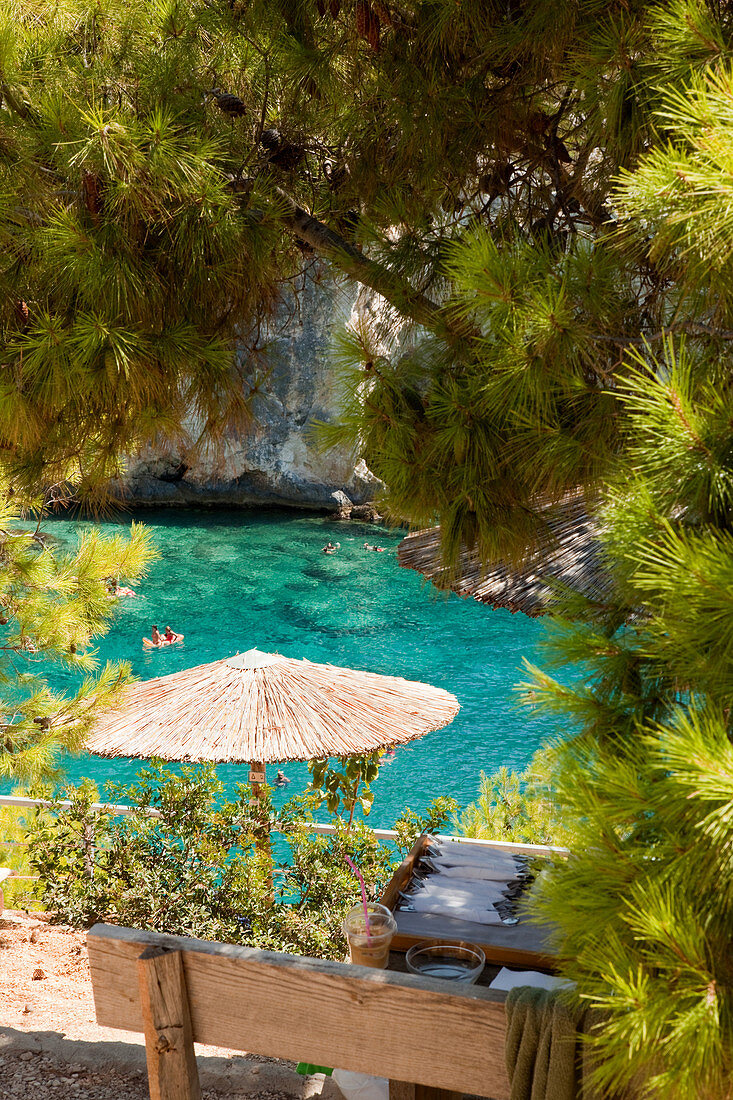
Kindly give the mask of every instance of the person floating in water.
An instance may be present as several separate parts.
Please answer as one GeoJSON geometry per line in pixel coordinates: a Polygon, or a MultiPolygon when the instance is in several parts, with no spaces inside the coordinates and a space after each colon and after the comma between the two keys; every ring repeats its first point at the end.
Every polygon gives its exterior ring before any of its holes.
{"type": "Polygon", "coordinates": [[[151,639],[143,637],[143,646],[158,648],[170,645],[177,642],[183,641],[185,635],[176,633],[171,630],[170,626],[166,626],[164,635],[160,634],[157,625],[153,624],[151,628],[151,639]]]}
{"type": "Polygon", "coordinates": [[[109,581],[106,586],[108,598],[136,597],[136,592],[129,587],[119,585],[119,583],[114,581],[109,581]]]}
{"type": "Polygon", "coordinates": [[[329,539],[329,542],[322,548],[322,552],[326,554],[333,554],[337,552],[340,548],[340,543],[332,544],[329,539]]]}
{"type": "Polygon", "coordinates": [[[289,778],[285,776],[282,770],[278,770],[275,780],[275,785],[280,786],[286,785],[290,782],[289,778]]]}
{"type": "Polygon", "coordinates": [[[366,541],[363,545],[364,549],[381,553],[386,552],[386,548],[384,548],[374,545],[368,544],[366,541]]]}

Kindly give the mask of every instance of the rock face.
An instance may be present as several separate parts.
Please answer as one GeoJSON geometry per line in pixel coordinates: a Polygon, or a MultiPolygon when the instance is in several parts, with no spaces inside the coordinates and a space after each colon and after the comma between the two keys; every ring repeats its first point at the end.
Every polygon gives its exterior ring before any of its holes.
{"type": "MultiPolygon", "coordinates": [[[[256,397],[253,407],[257,422],[247,434],[230,438],[218,452],[191,457],[181,451],[144,448],[129,461],[125,478],[116,490],[128,503],[278,505],[334,510],[339,507],[335,493],[344,493],[354,505],[373,499],[381,485],[362,461],[341,450],[319,452],[309,433],[313,421],[335,419],[341,411],[329,359],[332,329],[346,322],[356,302],[356,291],[325,282],[316,287],[310,282],[292,300],[285,303],[269,334],[268,366],[270,372],[265,395],[256,397]]],[[[190,435],[196,436],[195,424],[190,435]]]]}

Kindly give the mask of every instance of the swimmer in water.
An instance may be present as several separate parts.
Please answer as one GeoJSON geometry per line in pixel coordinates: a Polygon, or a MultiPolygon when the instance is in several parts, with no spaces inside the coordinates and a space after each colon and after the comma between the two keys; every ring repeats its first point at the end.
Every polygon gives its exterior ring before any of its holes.
{"type": "Polygon", "coordinates": [[[107,598],[136,597],[136,592],[129,587],[125,586],[121,586],[116,582],[110,581],[106,583],[106,588],[107,598]]]}
{"type": "Polygon", "coordinates": [[[157,625],[153,624],[151,628],[151,636],[152,644],[157,647],[163,645],[163,639],[159,632],[157,625]]]}
{"type": "Polygon", "coordinates": [[[290,782],[289,778],[285,776],[282,770],[278,770],[275,780],[275,785],[282,786],[286,785],[290,782]]]}
{"type": "Polygon", "coordinates": [[[173,632],[169,626],[165,627],[164,641],[169,644],[183,640],[184,636],[183,634],[173,632]]]}
{"type": "Polygon", "coordinates": [[[326,554],[333,554],[337,552],[340,548],[340,543],[333,544],[330,541],[323,547],[322,552],[326,554]]]}

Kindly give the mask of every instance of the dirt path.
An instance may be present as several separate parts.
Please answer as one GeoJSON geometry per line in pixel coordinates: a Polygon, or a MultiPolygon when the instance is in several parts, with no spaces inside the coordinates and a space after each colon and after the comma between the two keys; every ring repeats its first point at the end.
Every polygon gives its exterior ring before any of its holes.
{"type": "MultiPolygon", "coordinates": [[[[142,1036],[96,1025],[88,961],[83,933],[52,926],[35,915],[6,911],[0,919],[0,1100],[37,1096],[47,1100],[144,1100],[148,1096],[142,1036]]],[[[197,1044],[199,1073],[206,1098],[225,1092],[233,1100],[303,1100],[320,1095],[324,1100],[342,1100],[341,1094],[331,1080],[320,1075],[305,1078],[294,1073],[294,1064],[197,1044]]]]}

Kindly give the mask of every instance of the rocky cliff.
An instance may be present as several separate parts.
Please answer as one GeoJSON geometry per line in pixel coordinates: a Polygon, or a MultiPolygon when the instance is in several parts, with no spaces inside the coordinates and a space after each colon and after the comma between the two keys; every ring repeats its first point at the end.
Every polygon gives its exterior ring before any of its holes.
{"type": "MultiPolygon", "coordinates": [[[[247,434],[229,438],[219,450],[194,457],[182,450],[146,447],[130,459],[120,494],[128,503],[187,504],[195,503],[274,504],[310,508],[337,509],[340,501],[331,494],[345,493],[355,504],[372,499],[380,486],[364,463],[343,451],[319,452],[308,432],[313,420],[334,420],[340,410],[328,357],[333,328],[345,324],[356,305],[356,289],[323,281],[319,286],[309,281],[286,299],[268,335],[268,378],[265,395],[256,397],[253,407],[257,422],[247,434]]],[[[197,434],[193,424],[191,435],[197,434]]]]}

